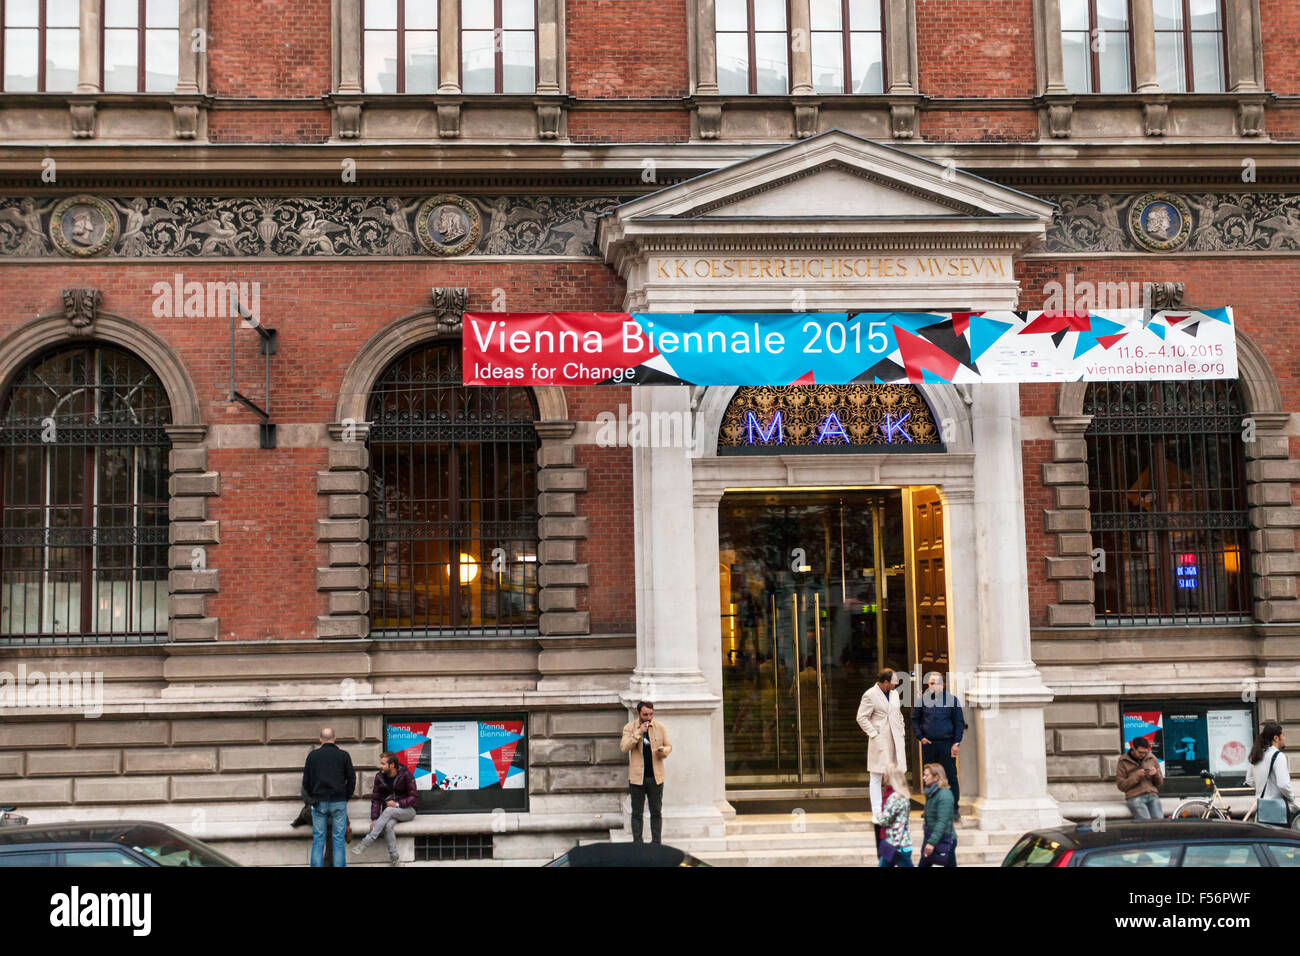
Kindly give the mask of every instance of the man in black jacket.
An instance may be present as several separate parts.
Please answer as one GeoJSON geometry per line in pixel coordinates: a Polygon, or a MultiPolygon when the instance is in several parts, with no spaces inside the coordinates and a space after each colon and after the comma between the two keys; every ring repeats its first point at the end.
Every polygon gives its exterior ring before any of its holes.
{"type": "Polygon", "coordinates": [[[336,746],[334,730],[327,727],[320,731],[320,746],[306,757],[302,781],[303,794],[312,807],[312,840],[310,866],[323,867],[326,834],[327,826],[332,832],[332,862],[335,867],[346,866],[345,844],[347,825],[347,801],[355,793],[356,777],[350,755],[336,746]]]}
{"type": "Polygon", "coordinates": [[[923,763],[937,763],[944,767],[954,799],[954,813],[960,815],[959,799],[960,793],[956,761],[966,726],[960,702],[955,695],[945,693],[943,674],[931,671],[926,677],[926,689],[911,711],[911,722],[915,737],[921,743],[923,763]]]}

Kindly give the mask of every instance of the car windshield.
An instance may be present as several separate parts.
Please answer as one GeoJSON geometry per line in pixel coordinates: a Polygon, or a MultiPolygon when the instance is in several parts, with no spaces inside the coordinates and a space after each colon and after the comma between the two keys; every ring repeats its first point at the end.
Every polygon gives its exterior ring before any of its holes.
{"type": "Polygon", "coordinates": [[[1060,843],[1039,835],[1028,834],[1012,849],[1003,862],[1003,867],[1024,867],[1051,866],[1061,849],[1060,843]]]}
{"type": "Polygon", "coordinates": [[[110,839],[115,842],[132,847],[164,866],[205,866],[225,867],[237,865],[234,861],[175,830],[158,826],[138,825],[123,831],[110,839]]]}

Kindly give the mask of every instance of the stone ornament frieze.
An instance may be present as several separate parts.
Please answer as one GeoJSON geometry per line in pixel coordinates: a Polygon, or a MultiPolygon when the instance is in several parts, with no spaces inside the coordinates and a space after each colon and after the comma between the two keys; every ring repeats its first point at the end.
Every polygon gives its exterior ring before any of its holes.
{"type": "Polygon", "coordinates": [[[98,197],[82,195],[64,198],[0,197],[0,257],[92,257],[134,258],[491,255],[595,256],[596,218],[623,200],[610,197],[553,196],[263,197],[98,197]]]}
{"type": "Polygon", "coordinates": [[[1060,210],[1047,230],[1043,251],[1051,253],[1112,252],[1188,253],[1193,252],[1280,252],[1300,250],[1300,194],[1258,192],[1242,193],[1174,193],[1165,191],[1139,195],[1104,193],[1045,195],[1041,197],[1057,204],[1060,210]]]}
{"type": "MultiPolygon", "coordinates": [[[[473,196],[442,194],[426,196],[243,197],[0,197],[0,258],[229,258],[419,256],[595,256],[596,219],[625,199],[617,197],[565,196],[473,196]]],[[[1040,195],[1060,207],[1037,253],[1095,253],[1300,252],[1300,194],[1268,192],[1204,193],[1156,191],[1144,193],[1077,193],[1040,195]]]]}

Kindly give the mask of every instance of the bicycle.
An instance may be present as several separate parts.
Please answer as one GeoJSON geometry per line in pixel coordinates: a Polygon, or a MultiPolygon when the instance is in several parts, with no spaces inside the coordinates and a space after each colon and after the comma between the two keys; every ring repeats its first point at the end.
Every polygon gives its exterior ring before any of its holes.
{"type": "MultiPolygon", "coordinates": [[[[1258,799],[1253,800],[1250,807],[1240,818],[1234,817],[1230,808],[1223,799],[1223,795],[1232,796],[1254,795],[1254,789],[1250,787],[1219,788],[1212,775],[1204,773],[1202,777],[1203,782],[1210,792],[1209,798],[1190,798],[1181,802],[1173,811],[1172,819],[1181,820],[1202,819],[1206,820],[1227,821],[1239,819],[1245,822],[1255,822],[1258,808],[1258,799]]],[[[1293,812],[1290,817],[1289,828],[1300,831],[1300,812],[1293,812]]]]}

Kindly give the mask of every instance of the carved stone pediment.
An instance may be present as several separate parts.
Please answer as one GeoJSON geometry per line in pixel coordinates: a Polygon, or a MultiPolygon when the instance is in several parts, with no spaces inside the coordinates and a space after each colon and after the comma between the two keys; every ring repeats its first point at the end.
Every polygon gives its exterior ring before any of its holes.
{"type": "Polygon", "coordinates": [[[442,333],[459,334],[462,327],[463,313],[468,309],[468,288],[435,287],[431,289],[432,311],[436,315],[442,333]]]}
{"type": "Polygon", "coordinates": [[[62,292],[65,314],[70,326],[70,335],[90,335],[102,296],[98,289],[64,289],[62,292]]]}

